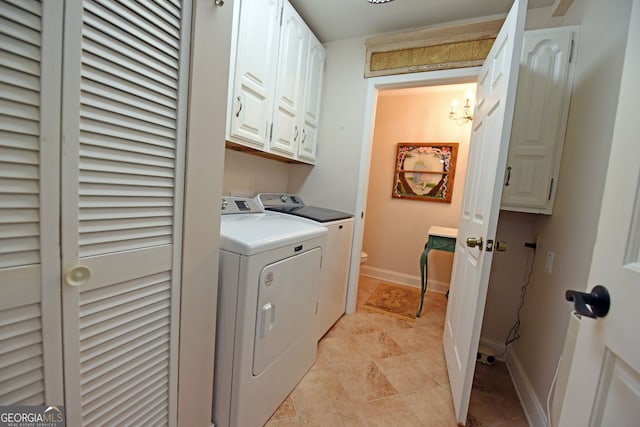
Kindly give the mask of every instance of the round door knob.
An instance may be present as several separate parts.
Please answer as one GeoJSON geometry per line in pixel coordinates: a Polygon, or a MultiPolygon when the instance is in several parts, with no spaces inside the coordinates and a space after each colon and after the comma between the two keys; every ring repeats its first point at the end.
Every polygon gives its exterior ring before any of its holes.
{"type": "Polygon", "coordinates": [[[83,285],[87,283],[91,276],[91,271],[87,266],[79,265],[74,267],[67,271],[65,275],[65,283],[71,286],[78,287],[83,285]]]}
{"type": "Polygon", "coordinates": [[[480,238],[469,237],[466,241],[467,246],[472,248],[477,247],[481,250],[482,250],[483,244],[483,239],[481,236],[480,238]]]}

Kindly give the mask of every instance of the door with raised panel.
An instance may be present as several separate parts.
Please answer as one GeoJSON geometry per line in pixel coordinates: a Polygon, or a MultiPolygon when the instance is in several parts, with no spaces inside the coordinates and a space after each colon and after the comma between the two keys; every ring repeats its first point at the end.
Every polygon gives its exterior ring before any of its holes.
{"type": "Polygon", "coordinates": [[[177,425],[177,368],[183,180],[191,9],[191,1],[137,2],[70,0],[66,2],[63,64],[61,229],[65,391],[68,425],[177,425]]]}
{"type": "Polygon", "coordinates": [[[561,158],[573,78],[573,65],[570,61],[574,43],[575,31],[564,28],[525,31],[515,109],[507,163],[507,171],[504,183],[501,207],[508,210],[550,214],[552,211],[561,158]]]}
{"type": "Polygon", "coordinates": [[[0,150],[0,296],[0,405],[63,405],[63,399],[59,245],[59,172],[60,98],[62,22],[62,1],[4,1],[0,2],[0,150]]]}
{"type": "Polygon", "coordinates": [[[280,27],[281,0],[243,0],[237,3],[240,8],[236,60],[230,114],[230,140],[238,139],[252,146],[263,149],[268,147],[273,108],[280,27]]]}
{"type": "Polygon", "coordinates": [[[305,84],[304,104],[302,120],[302,134],[298,148],[298,156],[303,159],[311,161],[315,161],[316,158],[318,130],[320,118],[320,112],[324,72],[326,53],[325,48],[311,32],[309,35],[309,44],[307,60],[305,84]]]}
{"type": "Polygon", "coordinates": [[[302,19],[288,1],[285,1],[283,7],[279,54],[278,55],[277,79],[273,117],[273,133],[270,143],[271,149],[292,156],[296,153],[298,145],[302,137],[301,119],[305,82],[305,68],[307,64],[308,37],[310,32],[302,19]]]}

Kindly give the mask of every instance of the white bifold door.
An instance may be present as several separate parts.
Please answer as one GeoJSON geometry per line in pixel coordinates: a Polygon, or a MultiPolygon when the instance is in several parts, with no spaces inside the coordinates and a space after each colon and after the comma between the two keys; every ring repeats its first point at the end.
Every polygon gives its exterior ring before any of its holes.
{"type": "Polygon", "coordinates": [[[31,366],[45,378],[45,395],[29,401],[2,396],[0,404],[65,404],[68,426],[102,423],[113,425],[176,425],[177,416],[177,359],[182,197],[191,10],[189,1],[135,2],[72,0],[62,4],[61,0],[2,2],[3,50],[24,44],[20,52],[31,67],[14,65],[9,56],[6,83],[3,69],[1,84],[11,85],[11,91],[2,90],[0,161],[10,164],[0,170],[0,197],[5,198],[0,209],[0,237],[11,242],[9,256],[1,254],[3,296],[9,288],[12,299],[2,301],[2,336],[17,342],[11,355],[4,344],[0,349],[0,380],[16,384],[16,393],[29,387],[15,382],[16,364],[31,366]],[[40,362],[30,355],[38,334],[41,338],[40,362]],[[29,24],[27,36],[21,38],[11,31],[29,24]],[[34,22],[37,8],[45,8],[39,26],[34,22]],[[42,60],[38,63],[30,58],[39,50],[42,60]],[[39,47],[33,32],[41,31],[39,47]],[[34,88],[26,88],[24,81],[31,82],[34,88]]]}

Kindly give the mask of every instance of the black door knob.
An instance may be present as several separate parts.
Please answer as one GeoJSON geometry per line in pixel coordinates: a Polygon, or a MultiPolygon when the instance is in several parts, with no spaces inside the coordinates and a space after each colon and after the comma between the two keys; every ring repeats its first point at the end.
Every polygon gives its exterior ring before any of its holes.
{"type": "Polygon", "coordinates": [[[610,297],[607,289],[603,286],[597,284],[590,293],[585,293],[571,290],[567,290],[565,294],[566,301],[574,302],[574,309],[578,314],[592,318],[605,317],[610,308],[610,297]]]}

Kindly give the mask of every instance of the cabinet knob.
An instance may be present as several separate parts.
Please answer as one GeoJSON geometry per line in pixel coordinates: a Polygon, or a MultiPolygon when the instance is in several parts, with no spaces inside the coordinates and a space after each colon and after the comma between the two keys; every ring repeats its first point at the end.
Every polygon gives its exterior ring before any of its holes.
{"type": "Polygon", "coordinates": [[[89,280],[91,276],[91,270],[86,266],[82,265],[78,265],[68,270],[65,275],[65,283],[70,286],[78,287],[86,284],[89,280]]]}

